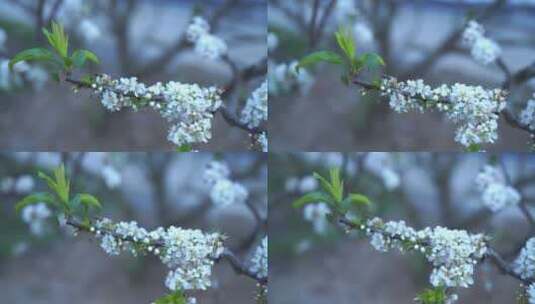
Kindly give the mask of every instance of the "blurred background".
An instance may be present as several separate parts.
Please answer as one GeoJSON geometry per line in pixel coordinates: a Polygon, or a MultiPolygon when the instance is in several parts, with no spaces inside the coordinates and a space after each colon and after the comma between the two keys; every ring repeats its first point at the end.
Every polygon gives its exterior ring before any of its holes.
{"type": "MultiPolygon", "coordinates": [[[[300,196],[317,188],[318,184],[312,176],[313,171],[325,175],[332,166],[342,168],[347,192],[366,194],[372,202],[372,215],[395,221],[403,220],[416,229],[440,225],[450,228],[465,229],[473,233],[484,232],[492,237],[491,245],[508,261],[514,260],[528,237],[533,236],[533,231],[519,206],[524,205],[532,213],[535,205],[535,155],[526,154],[388,153],[311,153],[269,154],[269,229],[270,289],[269,302],[276,304],[308,303],[367,304],[412,303],[416,294],[429,286],[430,267],[423,257],[415,253],[400,254],[396,249],[383,254],[375,250],[366,238],[347,234],[338,227],[305,219],[303,210],[292,208],[291,203],[300,196]],[[522,198],[521,205],[507,207],[495,213],[484,207],[474,182],[475,176],[488,164],[504,167],[513,187],[519,191],[522,198]]],[[[493,264],[485,262],[477,267],[474,287],[455,289],[459,296],[459,303],[514,303],[520,286],[517,280],[501,274],[493,264]]]]}
{"type": "MultiPolygon", "coordinates": [[[[44,182],[36,177],[38,171],[49,172],[63,162],[72,181],[73,191],[90,193],[98,197],[104,208],[102,215],[116,221],[135,221],[147,229],[170,225],[220,232],[228,236],[226,244],[247,266],[257,246],[266,234],[267,198],[267,159],[263,153],[236,153],[226,154],[192,153],[0,153],[0,287],[3,303],[83,303],[149,303],[168,292],[164,284],[167,268],[154,256],[135,258],[126,253],[116,257],[108,256],[100,247],[99,241],[83,233],[76,237],[58,228],[57,221],[50,217],[41,227],[29,227],[14,210],[15,203],[28,193],[46,190],[44,182]],[[222,161],[229,166],[231,173],[230,179],[243,185],[250,194],[246,203],[218,207],[210,200],[210,189],[203,177],[206,165],[213,160],[222,161]],[[261,217],[258,221],[255,213],[261,217]]],[[[253,303],[256,290],[256,282],[244,276],[237,275],[225,261],[214,266],[213,288],[193,294],[199,303],[253,303]]]]}
{"type": "MultiPolygon", "coordinates": [[[[166,82],[171,80],[209,86],[226,87],[231,81],[233,73],[229,64],[219,60],[206,60],[193,53],[190,47],[180,41],[193,13],[200,14],[209,20],[214,20],[213,33],[228,43],[230,57],[240,71],[266,58],[266,24],[267,16],[265,0],[101,0],[94,1],[72,0],[0,0],[0,60],[10,58],[23,49],[43,45],[41,28],[51,17],[65,26],[73,47],[85,48],[95,52],[101,60],[102,64],[87,71],[91,73],[108,73],[113,77],[136,76],[145,83],[166,82]]],[[[8,75],[7,66],[0,70],[0,147],[22,150],[50,150],[67,151],[94,150],[96,146],[105,151],[126,150],[174,150],[173,145],[166,140],[169,125],[154,111],[147,109],[136,113],[132,111],[107,112],[96,98],[92,98],[87,92],[73,93],[68,85],[59,85],[48,78],[44,70],[38,65],[30,65],[23,79],[16,75],[8,75]]],[[[214,124],[213,141],[198,148],[214,151],[232,151],[249,149],[250,139],[247,133],[228,124],[217,114],[214,124]]],[[[243,77],[225,102],[233,112],[243,105],[247,97],[263,81],[265,66],[260,72],[243,77]]]]}
{"type": "MultiPolygon", "coordinates": [[[[379,0],[354,0],[320,1],[318,23],[324,25],[313,32],[309,29],[314,0],[283,1],[269,0],[269,62],[270,80],[279,77],[281,64],[297,60],[316,50],[337,50],[333,34],[339,26],[348,26],[354,30],[358,52],[375,52],[384,58],[386,65],[385,72],[402,80],[423,78],[430,86],[459,82],[492,88],[501,86],[505,76],[496,64],[480,65],[470,55],[470,50],[462,45],[460,39],[444,44],[454,33],[461,30],[467,19],[483,12],[492,5],[482,23],[486,30],[486,35],[502,47],[504,63],[513,73],[531,64],[535,61],[535,41],[532,34],[535,28],[535,1],[529,0],[411,0],[401,1],[379,0]]],[[[442,114],[434,112],[398,114],[390,110],[386,101],[373,93],[362,97],[357,86],[346,87],[340,80],[340,69],[336,66],[321,64],[301,78],[295,87],[281,90],[270,82],[270,127],[273,150],[354,151],[418,151],[431,149],[435,151],[460,151],[463,147],[454,142],[455,128],[442,114]]],[[[484,147],[491,151],[515,150],[528,151],[530,138],[527,132],[512,128],[501,118],[498,143],[484,147]]],[[[514,114],[518,114],[534,91],[535,83],[533,79],[513,87],[508,103],[514,114]]]]}

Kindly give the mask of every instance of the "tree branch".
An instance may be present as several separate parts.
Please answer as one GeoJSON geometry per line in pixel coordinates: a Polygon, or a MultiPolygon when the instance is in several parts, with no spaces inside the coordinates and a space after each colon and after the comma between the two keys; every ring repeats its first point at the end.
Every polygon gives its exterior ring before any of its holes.
{"type": "MultiPolygon", "coordinates": [[[[234,253],[227,248],[225,248],[222,254],[217,258],[213,258],[214,262],[218,262],[223,260],[227,260],[236,273],[240,275],[244,275],[253,279],[259,283],[264,285],[268,283],[268,278],[260,277],[255,273],[251,271],[247,266],[236,257],[234,253]]],[[[97,234],[95,232],[91,231],[91,229],[85,225],[73,219],[68,219],[66,224],[77,229],[78,230],[93,234],[97,234]]],[[[139,241],[132,238],[133,237],[119,235],[112,231],[106,231],[105,233],[112,235],[113,237],[127,242],[134,243],[139,243],[139,241]]],[[[152,241],[149,243],[144,245],[149,245],[157,248],[161,248],[166,247],[164,243],[157,241],[152,241]]]]}

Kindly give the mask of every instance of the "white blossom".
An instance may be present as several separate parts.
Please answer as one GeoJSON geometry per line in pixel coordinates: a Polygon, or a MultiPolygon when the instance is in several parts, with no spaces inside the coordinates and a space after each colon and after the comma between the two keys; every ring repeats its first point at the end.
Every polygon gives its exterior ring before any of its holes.
{"type": "Polygon", "coordinates": [[[406,225],[404,221],[383,223],[381,219],[375,218],[370,220],[360,228],[366,232],[371,239],[372,244],[377,250],[385,251],[391,248],[396,248],[402,251],[409,249],[422,253],[433,267],[430,277],[430,282],[433,286],[454,287],[468,287],[473,284],[474,266],[484,255],[487,249],[486,238],[481,234],[470,234],[463,230],[453,230],[442,227],[428,228],[418,231],[406,225]]]}
{"type": "Polygon", "coordinates": [[[78,32],[80,36],[84,39],[86,43],[91,43],[93,42],[102,36],[102,35],[101,31],[99,27],[93,20],[89,19],[85,18],[87,19],[82,20],[79,25],[78,28],[78,32]]]}
{"type": "Polygon", "coordinates": [[[471,48],[471,54],[474,59],[482,64],[486,65],[495,61],[501,54],[501,48],[497,43],[490,39],[484,36],[485,32],[483,26],[475,21],[471,20],[467,25],[463,33],[463,41],[467,46],[471,48]]]}
{"type": "Polygon", "coordinates": [[[218,181],[222,179],[227,179],[230,175],[230,170],[226,163],[218,161],[212,161],[207,164],[207,165],[204,171],[204,173],[203,177],[205,181],[206,182],[211,185],[213,185],[218,181]]]}
{"type": "Polygon", "coordinates": [[[19,194],[23,194],[31,192],[34,188],[35,186],[35,182],[32,176],[28,175],[22,175],[16,179],[14,186],[14,191],[19,194]]]}
{"type": "Polygon", "coordinates": [[[210,195],[212,201],[215,205],[223,207],[234,204],[241,204],[245,202],[249,194],[247,190],[244,186],[239,183],[233,182],[227,179],[221,179],[215,183],[211,190],[210,195]]]}
{"type": "Polygon", "coordinates": [[[506,184],[506,180],[503,171],[494,166],[486,165],[480,173],[476,177],[475,183],[482,196],[482,202],[486,207],[495,212],[500,210],[505,207],[515,205],[519,203],[521,198],[519,192],[512,187],[506,184]]]}
{"type": "Polygon", "coordinates": [[[389,249],[386,246],[384,237],[383,236],[381,233],[373,233],[370,239],[370,244],[378,251],[385,252],[389,249]]]}
{"type": "Polygon", "coordinates": [[[156,255],[170,270],[164,283],[170,290],[180,290],[205,289],[211,286],[211,276],[214,260],[220,256],[224,249],[222,242],[222,236],[216,233],[207,234],[197,229],[187,229],[171,226],[166,229],[159,227],[152,231],[148,231],[140,226],[135,221],[114,223],[108,219],[104,218],[97,221],[91,230],[98,236],[102,237],[101,246],[104,251],[111,255],[117,255],[124,250],[128,249],[134,256],[140,251],[156,255]],[[133,246],[133,242],[137,242],[138,246],[133,246]],[[149,244],[158,244],[156,248],[149,244]]]}
{"type": "Polygon", "coordinates": [[[267,120],[268,116],[268,86],[267,81],[264,81],[261,86],[254,91],[248,99],[245,106],[242,111],[241,116],[241,122],[247,124],[251,128],[258,127],[262,122],[267,120]]]}
{"type": "Polygon", "coordinates": [[[247,200],[249,193],[246,188],[242,185],[229,179],[230,171],[227,165],[221,162],[215,161],[211,161],[207,166],[204,172],[204,180],[210,187],[210,196],[212,201],[216,206],[223,207],[233,204],[242,204],[247,200]]]}
{"type": "Polygon", "coordinates": [[[41,202],[39,203],[27,206],[22,209],[22,218],[24,222],[28,224],[30,228],[30,232],[35,235],[40,236],[44,234],[45,230],[45,222],[52,214],[52,213],[46,204],[41,202]]]}
{"type": "Polygon", "coordinates": [[[493,143],[499,138],[497,133],[499,114],[505,107],[505,100],[506,92],[500,89],[486,90],[479,86],[471,86],[457,83],[450,87],[443,85],[434,89],[424,84],[422,80],[409,80],[405,82],[399,82],[394,77],[383,79],[380,89],[383,95],[389,96],[390,107],[397,112],[406,112],[410,110],[417,110],[422,111],[428,108],[434,108],[445,113],[448,118],[458,125],[455,140],[463,145],[468,147],[474,144],[493,143]]]}
{"type": "Polygon", "coordinates": [[[194,41],[198,40],[201,36],[208,34],[210,31],[210,27],[207,21],[201,17],[197,16],[195,16],[192,20],[186,31],[187,39],[190,41],[194,41]]]}
{"type": "Polygon", "coordinates": [[[48,73],[41,67],[33,65],[31,66],[24,61],[16,63],[13,67],[13,71],[9,69],[9,59],[0,58],[0,89],[5,91],[20,87],[26,82],[31,84],[34,89],[41,90],[48,79],[48,73]]]}
{"type": "Polygon", "coordinates": [[[117,240],[112,235],[108,234],[101,239],[101,243],[100,245],[101,247],[107,254],[112,255],[119,255],[120,253],[120,246],[117,240]]]}
{"type": "Polygon", "coordinates": [[[227,54],[228,48],[225,42],[220,38],[211,34],[210,33],[210,26],[202,17],[196,16],[188,27],[186,32],[187,40],[194,44],[194,51],[204,57],[211,59],[217,59],[227,54]]]}
{"type": "Polygon", "coordinates": [[[267,38],[267,43],[268,49],[269,51],[273,51],[277,48],[279,44],[279,40],[276,34],[269,32],[267,38]]]}
{"type": "Polygon", "coordinates": [[[297,188],[301,193],[305,193],[310,192],[316,190],[318,186],[318,182],[316,178],[311,175],[307,175],[309,176],[304,176],[300,181],[297,188]]]}
{"type": "Polygon", "coordinates": [[[107,187],[111,189],[114,189],[121,185],[122,181],[122,177],[120,173],[113,166],[107,165],[102,168],[101,174],[107,187]]]}
{"type": "Polygon", "coordinates": [[[360,21],[357,21],[353,26],[353,31],[355,38],[356,41],[363,44],[369,44],[373,42],[374,38],[374,34],[372,30],[368,24],[364,22],[360,21]]]}
{"type": "Polygon", "coordinates": [[[312,223],[314,230],[317,234],[326,234],[328,226],[328,222],[326,217],[330,212],[329,206],[322,202],[318,202],[320,203],[309,204],[304,207],[303,211],[304,219],[312,223]]]}
{"type": "Polygon", "coordinates": [[[516,273],[520,275],[522,279],[529,280],[535,278],[535,238],[530,238],[522,249],[519,255],[514,263],[514,269],[516,273]]]}
{"type": "Polygon", "coordinates": [[[195,84],[187,84],[171,81],[165,84],[159,82],[151,86],[138,82],[137,78],[121,78],[116,80],[106,75],[98,75],[92,87],[100,97],[103,105],[110,111],[117,111],[125,107],[130,107],[135,110],[140,107],[140,103],[149,105],[159,112],[161,116],[173,124],[169,130],[168,140],[179,146],[197,143],[206,143],[211,137],[213,113],[221,106],[220,91],[214,87],[202,88],[195,84]]]}
{"type": "Polygon", "coordinates": [[[313,84],[314,80],[310,73],[305,69],[301,68],[297,72],[296,68],[299,62],[295,61],[288,63],[283,63],[275,65],[274,63],[269,63],[268,74],[268,87],[269,93],[275,96],[285,94],[295,90],[299,91],[299,93],[304,94],[308,93],[313,84]]]}
{"type": "Polygon", "coordinates": [[[268,152],[268,139],[266,133],[267,132],[262,132],[257,138],[258,143],[259,143],[262,150],[262,152],[268,152]]]}
{"type": "Polygon", "coordinates": [[[527,291],[528,298],[529,304],[535,304],[535,283],[533,283],[529,285],[526,291],[527,291]]]}
{"type": "Polygon", "coordinates": [[[258,275],[258,277],[263,278],[268,277],[268,240],[267,236],[262,239],[261,244],[257,247],[255,252],[251,260],[251,265],[250,270],[258,275]]]}
{"type": "Polygon", "coordinates": [[[526,108],[523,109],[520,114],[520,123],[526,126],[531,130],[535,130],[535,94],[533,94],[533,99],[528,100],[527,105],[526,103],[526,108]]]}

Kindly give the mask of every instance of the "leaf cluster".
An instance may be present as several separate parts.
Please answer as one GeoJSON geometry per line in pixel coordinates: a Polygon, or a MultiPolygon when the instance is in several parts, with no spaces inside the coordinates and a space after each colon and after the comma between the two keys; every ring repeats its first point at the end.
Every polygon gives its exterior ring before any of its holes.
{"type": "Polygon", "coordinates": [[[71,197],[71,185],[70,181],[66,176],[64,164],[53,170],[53,175],[48,175],[42,172],[37,175],[47,183],[49,190],[48,192],[39,192],[28,195],[19,201],[15,206],[16,212],[20,212],[27,206],[40,203],[44,203],[53,209],[68,216],[77,215],[83,217],[85,224],[89,225],[89,214],[91,209],[98,211],[102,210],[102,206],[98,199],[92,195],[87,193],[78,193],[71,197]]]}
{"type": "Polygon", "coordinates": [[[344,186],[344,182],[341,177],[339,168],[330,168],[328,179],[319,174],[314,172],[313,176],[317,179],[320,185],[320,190],[308,193],[293,202],[293,208],[301,208],[306,205],[311,203],[324,202],[339,215],[343,215],[351,211],[356,211],[357,214],[364,214],[367,208],[371,207],[371,203],[368,197],[362,194],[356,193],[351,193],[345,194],[344,186]]]}
{"type": "Polygon", "coordinates": [[[42,29],[43,33],[52,49],[52,50],[41,47],[27,49],[18,53],[10,60],[9,65],[11,70],[15,64],[22,61],[36,61],[50,63],[56,69],[56,73],[62,72],[69,73],[75,68],[81,68],[89,61],[99,64],[101,62],[93,52],[83,49],[78,49],[70,54],[69,51],[69,38],[62,25],[52,21],[50,32],[46,27],[42,29]]]}
{"type": "Polygon", "coordinates": [[[348,85],[351,79],[359,73],[362,69],[366,68],[373,71],[385,65],[385,63],[381,56],[375,53],[364,53],[357,57],[356,50],[357,50],[356,45],[352,31],[348,28],[340,28],[335,34],[335,39],[341,52],[323,51],[319,51],[312,53],[301,59],[297,68],[302,68],[311,66],[321,62],[325,62],[336,65],[340,65],[344,68],[344,72],[342,75],[342,81],[348,85]]]}

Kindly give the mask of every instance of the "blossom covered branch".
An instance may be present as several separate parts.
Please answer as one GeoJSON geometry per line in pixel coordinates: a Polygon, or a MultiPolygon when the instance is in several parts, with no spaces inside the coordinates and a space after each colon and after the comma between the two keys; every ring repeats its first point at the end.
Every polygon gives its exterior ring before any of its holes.
{"type": "MultiPolygon", "coordinates": [[[[438,226],[433,228],[427,227],[421,230],[417,230],[409,226],[403,221],[385,221],[377,217],[370,217],[365,210],[371,203],[367,197],[361,194],[351,193],[345,194],[343,183],[338,169],[331,169],[329,178],[314,174],[320,186],[319,190],[307,192],[293,203],[296,208],[304,207],[303,214],[305,219],[312,222],[317,233],[322,233],[329,221],[342,227],[347,232],[356,231],[368,237],[373,248],[381,252],[397,249],[401,252],[412,252],[422,254],[433,267],[428,281],[434,288],[420,294],[416,299],[422,303],[434,303],[449,304],[454,302],[459,298],[451,289],[460,287],[467,288],[474,284],[475,267],[486,260],[495,265],[502,273],[512,277],[521,282],[531,304],[535,299],[535,252],[535,237],[529,239],[513,262],[507,262],[490,244],[491,238],[483,234],[472,234],[465,230],[451,229],[438,226]]],[[[488,166],[476,177],[476,183],[482,192],[482,203],[496,212],[508,205],[517,205],[521,198],[515,189],[506,185],[505,177],[493,167],[488,166]]]]}
{"type": "MultiPolygon", "coordinates": [[[[142,256],[151,254],[159,258],[169,269],[165,282],[166,287],[172,292],[155,303],[185,303],[180,301],[172,302],[159,302],[167,298],[178,298],[186,301],[186,292],[193,290],[204,290],[212,286],[212,268],[216,262],[227,261],[236,273],[254,280],[258,283],[260,292],[259,297],[266,297],[263,290],[267,288],[268,276],[267,235],[261,242],[252,255],[249,262],[243,262],[228,248],[224,244],[227,237],[217,232],[207,233],[197,229],[188,229],[172,226],[166,228],[160,227],[150,231],[140,226],[135,221],[125,222],[114,222],[109,219],[92,215],[99,211],[102,207],[98,199],[90,194],[82,193],[71,195],[70,181],[65,175],[65,168],[61,166],[55,170],[53,176],[48,176],[42,172],[38,175],[48,183],[51,192],[41,192],[28,195],[16,204],[15,209],[22,213],[24,221],[32,227],[43,226],[44,222],[55,214],[61,227],[70,227],[74,229],[74,235],[79,231],[90,233],[100,240],[100,247],[108,254],[114,256],[128,251],[135,256],[142,256]]],[[[213,192],[228,198],[236,189],[223,188],[213,192]]],[[[195,299],[190,297],[186,303],[195,303],[195,299]]]]}
{"type": "Polygon", "coordinates": [[[213,60],[221,60],[231,66],[233,79],[230,85],[225,90],[214,87],[203,88],[195,84],[187,84],[173,81],[148,85],[138,81],[137,77],[125,77],[114,79],[105,74],[87,75],[79,79],[72,78],[74,69],[83,67],[87,60],[98,64],[99,60],[96,55],[86,50],[77,50],[69,55],[69,40],[61,25],[53,23],[51,33],[44,29],[45,33],[53,51],[42,48],[29,49],[18,54],[8,63],[11,69],[22,62],[33,61],[42,61],[54,63],[57,69],[54,73],[58,79],[74,85],[76,91],[83,88],[91,90],[100,99],[103,106],[109,111],[113,112],[128,108],[136,110],[147,107],[154,109],[165,119],[171,123],[168,134],[168,140],[179,147],[179,151],[191,151],[194,144],[206,143],[212,138],[212,122],[215,114],[219,112],[228,125],[244,130],[250,135],[254,147],[260,147],[262,151],[267,151],[267,133],[262,124],[267,120],[267,85],[262,85],[251,95],[239,116],[232,113],[222,100],[232,92],[241,73],[227,54],[227,45],[222,39],[212,34],[210,24],[201,17],[196,15],[188,27],[185,36],[200,56],[213,60]]]}

